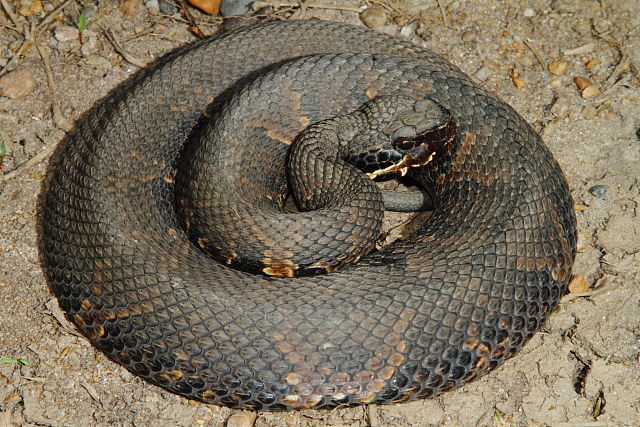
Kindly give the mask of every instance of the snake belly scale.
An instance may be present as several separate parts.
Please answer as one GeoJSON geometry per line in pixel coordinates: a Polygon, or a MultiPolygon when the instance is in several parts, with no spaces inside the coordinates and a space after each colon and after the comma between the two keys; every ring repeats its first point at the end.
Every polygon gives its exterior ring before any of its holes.
{"type": "MultiPolygon", "coordinates": [[[[279,410],[397,402],[433,396],[469,382],[494,369],[521,348],[554,309],[570,278],[576,243],[576,225],[568,185],[556,161],[535,132],[513,109],[493,97],[444,59],[406,41],[348,25],[314,20],[276,22],[250,27],[178,49],[128,80],[82,117],[61,148],[50,174],[43,215],[43,259],[48,280],[68,318],[103,353],[135,374],[176,393],[205,402],[258,410],[279,410]],[[453,150],[425,167],[408,172],[435,195],[435,211],[421,229],[405,241],[398,241],[339,271],[312,277],[280,278],[240,272],[210,258],[188,238],[175,214],[174,181],[182,150],[207,117],[214,117],[233,102],[243,107],[224,118],[236,143],[225,147],[233,158],[253,136],[267,142],[244,157],[280,165],[294,136],[309,124],[355,110],[372,98],[396,93],[432,98],[451,112],[459,132],[453,150]]],[[[229,170],[233,177],[250,176],[255,165],[229,170]]],[[[232,222],[246,229],[252,220],[242,211],[232,222]]],[[[221,182],[220,192],[230,192],[221,182]]]]}

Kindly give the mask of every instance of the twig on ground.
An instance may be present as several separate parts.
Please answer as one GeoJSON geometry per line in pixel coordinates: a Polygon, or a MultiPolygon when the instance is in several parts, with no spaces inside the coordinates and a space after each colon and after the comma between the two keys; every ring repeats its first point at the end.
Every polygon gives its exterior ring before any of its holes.
{"type": "Polygon", "coordinates": [[[0,70],[0,76],[1,76],[8,72],[8,71],[13,63],[18,60],[18,58],[22,55],[24,51],[30,49],[32,45],[32,41],[28,39],[25,39],[18,50],[14,54],[9,60],[2,70],[0,70]]]}
{"type": "Polygon", "coordinates": [[[177,2],[180,7],[182,11],[183,15],[187,21],[191,31],[196,36],[201,39],[205,38],[204,33],[200,29],[198,25],[193,17],[189,11],[184,1],[185,0],[177,0],[177,2]]]}
{"type": "Polygon", "coordinates": [[[65,7],[72,1],[70,0],[65,0],[62,4],[55,9],[44,18],[40,22],[37,27],[37,32],[40,32],[49,21],[55,16],[65,7]]]}
{"type": "Polygon", "coordinates": [[[4,175],[0,175],[0,181],[2,180],[7,181],[19,175],[33,166],[39,163],[46,158],[54,151],[58,144],[58,142],[48,145],[37,154],[21,165],[20,166],[4,175]]]}
{"type": "Polygon", "coordinates": [[[50,90],[55,94],[57,88],[54,80],[48,55],[45,50],[40,44],[36,42],[35,45],[39,53],[44,65],[46,77],[47,77],[47,82],[50,90]]]}
{"type": "Polygon", "coordinates": [[[587,53],[592,51],[596,46],[594,42],[590,42],[590,43],[585,44],[576,48],[570,49],[563,51],[564,55],[577,55],[587,53]]]}
{"type": "Polygon", "coordinates": [[[48,15],[36,26],[32,20],[30,32],[21,25],[20,25],[11,8],[5,0],[0,0],[0,3],[12,21],[23,33],[24,41],[18,50],[11,58],[0,72],[0,77],[6,73],[7,73],[13,63],[20,58],[24,51],[29,49],[35,42],[37,35],[52,18],[54,16],[62,10],[65,6],[69,4],[71,0],[67,0],[48,15]]]}
{"type": "Polygon", "coordinates": [[[548,70],[547,63],[537,49],[530,41],[525,38],[522,39],[524,43],[531,51],[545,72],[546,71],[548,70]]]}
{"type": "Polygon", "coordinates": [[[147,65],[131,55],[126,52],[118,42],[111,30],[107,29],[104,33],[106,37],[112,45],[114,49],[118,53],[128,62],[138,67],[142,68],[147,65]]]}
{"type": "Polygon", "coordinates": [[[448,15],[447,15],[444,7],[442,6],[441,1],[442,0],[437,0],[438,9],[439,9],[443,22],[444,26],[448,28],[451,28],[448,21],[448,15]]]}
{"type": "MultiPolygon", "coordinates": [[[[301,2],[278,2],[260,1],[256,1],[251,4],[253,10],[258,10],[262,8],[268,7],[281,8],[296,8],[301,7],[301,2]]],[[[362,9],[356,8],[338,6],[324,5],[309,3],[305,3],[304,6],[308,8],[324,9],[331,10],[346,11],[358,13],[362,12],[362,9]]]]}
{"type": "Polygon", "coordinates": [[[56,95],[57,87],[53,78],[53,74],[48,55],[45,48],[39,44],[36,39],[35,44],[44,65],[48,86],[52,95],[51,106],[54,122],[57,127],[67,132],[72,131],[73,125],[63,114],[58,99],[59,99],[56,95]]]}
{"type": "Polygon", "coordinates": [[[5,0],[0,0],[0,3],[7,14],[9,18],[20,32],[22,32],[22,26],[17,19],[10,4],[5,0]]]}

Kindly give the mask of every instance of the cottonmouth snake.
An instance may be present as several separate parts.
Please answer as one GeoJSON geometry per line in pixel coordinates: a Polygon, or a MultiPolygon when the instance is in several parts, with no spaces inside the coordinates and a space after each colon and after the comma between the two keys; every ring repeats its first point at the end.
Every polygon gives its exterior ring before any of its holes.
{"type": "MultiPolygon", "coordinates": [[[[539,137],[513,109],[496,99],[439,56],[405,41],[348,25],[313,20],[277,22],[247,28],[178,49],[133,76],[89,111],[62,145],[50,175],[43,216],[43,259],[49,282],[70,320],[105,354],[134,373],[173,392],[202,401],[235,407],[265,410],[330,407],[366,403],[391,403],[432,396],[467,383],[493,369],[520,349],[554,309],[570,277],[576,241],[572,200],[561,170],[539,137]],[[411,170],[412,177],[435,194],[436,209],[416,235],[368,255],[340,271],[310,277],[278,278],[237,271],[209,257],[186,236],[175,214],[174,182],[183,147],[205,124],[234,102],[242,107],[227,115],[237,143],[226,148],[231,156],[238,156],[237,169],[228,169],[240,191],[220,182],[220,192],[270,193],[269,181],[250,188],[257,168],[281,171],[287,144],[309,124],[356,109],[374,97],[398,93],[432,98],[451,112],[458,130],[454,149],[425,168],[411,170]],[[256,137],[263,145],[241,155],[239,145],[256,137]]],[[[255,232],[248,209],[229,222],[255,232]]]]}

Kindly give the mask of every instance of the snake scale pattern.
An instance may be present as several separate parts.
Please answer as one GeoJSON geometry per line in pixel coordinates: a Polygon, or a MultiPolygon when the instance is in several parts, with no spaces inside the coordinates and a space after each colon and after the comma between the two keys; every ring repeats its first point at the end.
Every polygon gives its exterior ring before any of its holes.
{"type": "MultiPolygon", "coordinates": [[[[556,161],[535,132],[512,108],[495,98],[441,57],[403,40],[345,24],[310,20],[276,22],[252,26],[177,49],[129,79],[83,116],[60,149],[51,170],[43,213],[43,257],[48,281],[68,317],[97,348],[135,374],[180,395],[210,403],[257,410],[281,410],[398,402],[434,396],[479,378],[516,353],[541,326],[566,290],[576,248],[576,225],[569,187],[556,161]],[[307,125],[355,110],[371,99],[392,94],[431,98],[451,112],[458,130],[452,152],[408,173],[435,196],[434,213],[414,235],[362,257],[357,263],[328,274],[294,278],[257,275],[233,269],[209,257],[189,239],[176,215],[174,185],[183,150],[208,120],[224,117],[222,134],[231,141],[222,148],[229,178],[218,183],[221,194],[268,194],[286,178],[283,166],[288,146],[307,125]],[[275,174],[271,181],[255,177],[266,172],[275,174]]],[[[248,209],[222,221],[230,236],[245,232],[268,234],[248,209]]],[[[347,231],[361,224],[359,217],[335,224],[336,231],[347,231]]],[[[296,240],[296,230],[279,230],[296,240]]]]}

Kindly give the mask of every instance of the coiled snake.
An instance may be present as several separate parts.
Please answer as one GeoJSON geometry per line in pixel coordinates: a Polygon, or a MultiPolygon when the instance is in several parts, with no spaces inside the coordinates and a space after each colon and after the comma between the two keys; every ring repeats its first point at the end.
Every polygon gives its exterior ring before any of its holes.
{"type": "MultiPolygon", "coordinates": [[[[246,28],[176,50],[125,82],[85,115],[62,146],[50,176],[43,217],[43,245],[45,269],[52,288],[71,321],[104,353],[136,374],[171,391],[197,400],[241,408],[269,410],[396,402],[438,395],[489,372],[520,349],[555,307],[570,277],[576,241],[572,200],[562,172],[543,142],[514,110],[492,96],[442,58],[408,42],[349,25],[314,20],[277,22],[246,28]],[[365,103],[389,96],[432,99],[451,113],[457,131],[454,145],[422,167],[409,168],[409,175],[434,195],[435,211],[419,231],[336,271],[307,277],[277,277],[295,275],[297,264],[284,252],[262,251],[263,275],[246,272],[224,265],[236,262],[232,244],[215,258],[201,250],[208,242],[189,239],[191,214],[206,202],[182,207],[182,193],[174,191],[174,183],[190,178],[177,173],[186,147],[202,133],[212,134],[221,151],[199,175],[215,172],[211,187],[225,200],[241,200],[218,224],[232,239],[244,233],[267,245],[273,232],[298,243],[302,233],[291,227],[266,228],[257,212],[282,210],[281,189],[287,186],[286,158],[289,144],[309,125],[358,110],[365,103]],[[186,208],[187,220],[175,213],[186,208]]],[[[366,222],[367,214],[341,216],[324,231],[311,233],[311,240],[330,247],[327,237],[343,238],[366,222]]],[[[317,261],[313,273],[327,265],[317,261]]]]}

